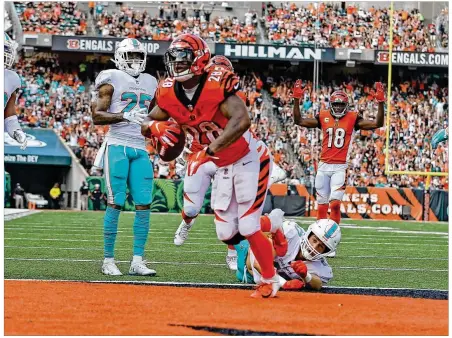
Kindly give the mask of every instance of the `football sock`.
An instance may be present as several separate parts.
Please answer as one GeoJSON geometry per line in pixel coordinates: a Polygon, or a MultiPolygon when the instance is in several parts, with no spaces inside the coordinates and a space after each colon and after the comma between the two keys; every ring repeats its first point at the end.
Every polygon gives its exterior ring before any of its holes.
{"type": "Polygon", "coordinates": [[[329,204],[319,204],[318,207],[318,212],[317,219],[326,219],[328,218],[328,214],[329,204]]]}
{"type": "Polygon", "coordinates": [[[263,233],[262,231],[259,231],[247,237],[247,239],[254,254],[261,268],[261,273],[263,278],[268,279],[272,278],[275,274],[275,270],[273,264],[273,258],[272,245],[268,239],[263,233]]]}
{"type": "Polygon", "coordinates": [[[118,220],[119,220],[120,210],[107,206],[104,218],[104,258],[114,258],[114,249],[117,232],[118,220]]]}
{"type": "Polygon", "coordinates": [[[341,201],[337,200],[335,200],[331,202],[331,210],[330,219],[334,221],[338,224],[340,224],[341,218],[341,211],[340,209],[341,205],[341,201]]]}
{"type": "Polygon", "coordinates": [[[198,216],[197,215],[194,217],[188,217],[182,209],[181,215],[182,213],[182,217],[185,223],[188,224],[194,219],[198,216]]]}
{"type": "Polygon", "coordinates": [[[149,231],[150,223],[150,209],[145,210],[136,210],[134,222],[133,227],[134,236],[133,241],[133,256],[144,256],[144,250],[148,235],[149,231]]]}

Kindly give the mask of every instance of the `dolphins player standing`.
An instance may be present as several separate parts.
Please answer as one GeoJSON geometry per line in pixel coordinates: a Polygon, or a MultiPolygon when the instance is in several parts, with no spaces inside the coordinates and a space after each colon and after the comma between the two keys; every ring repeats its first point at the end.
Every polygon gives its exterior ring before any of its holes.
{"type": "Polygon", "coordinates": [[[26,135],[21,128],[16,113],[15,105],[16,101],[16,94],[21,85],[21,81],[17,73],[10,69],[14,65],[15,60],[17,45],[15,41],[10,38],[7,33],[4,33],[4,62],[5,66],[4,73],[4,102],[5,106],[4,113],[5,131],[21,145],[21,149],[24,150],[27,145],[26,135]]]}
{"type": "Polygon", "coordinates": [[[148,111],[153,105],[154,94],[157,87],[157,80],[151,75],[144,73],[147,53],[144,47],[138,40],[128,38],[120,42],[116,49],[114,62],[118,69],[114,69],[102,71],[96,79],[95,84],[97,95],[96,109],[93,113],[93,122],[97,125],[110,125],[110,129],[96,159],[95,165],[104,169],[108,195],[108,204],[104,219],[104,259],[102,269],[103,274],[117,276],[122,274],[116,265],[114,259],[114,249],[120,212],[125,202],[127,185],[135,203],[136,211],[133,227],[134,236],[133,241],[133,257],[129,271],[130,275],[155,275],[155,271],[147,267],[143,258],[145,245],[148,238],[153,180],[153,169],[145,145],[145,140],[140,131],[140,124],[147,115],[148,111]]]}

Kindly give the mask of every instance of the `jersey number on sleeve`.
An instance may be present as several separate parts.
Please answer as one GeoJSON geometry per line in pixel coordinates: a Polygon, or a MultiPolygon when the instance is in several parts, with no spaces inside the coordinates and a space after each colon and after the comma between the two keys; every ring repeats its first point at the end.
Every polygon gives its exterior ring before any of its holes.
{"type": "Polygon", "coordinates": [[[143,93],[140,94],[139,101],[137,94],[132,92],[126,92],[121,95],[121,101],[129,101],[129,102],[126,107],[121,111],[124,112],[128,112],[132,110],[137,104],[139,102],[140,109],[141,108],[149,108],[149,105],[152,100],[152,98],[150,95],[143,93]]]}
{"type": "Polygon", "coordinates": [[[338,148],[342,148],[344,146],[346,133],[344,129],[343,128],[339,128],[335,129],[333,128],[329,128],[325,130],[328,135],[328,148],[331,148],[334,144],[334,147],[338,148]]]}

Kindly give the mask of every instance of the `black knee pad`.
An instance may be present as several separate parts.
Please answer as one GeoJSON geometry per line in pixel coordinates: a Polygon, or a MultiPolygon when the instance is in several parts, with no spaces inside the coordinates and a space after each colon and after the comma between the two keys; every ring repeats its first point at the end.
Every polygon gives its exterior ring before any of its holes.
{"type": "Polygon", "coordinates": [[[236,245],[240,243],[241,241],[247,239],[244,236],[239,233],[238,233],[231,238],[227,240],[224,240],[223,242],[228,245],[236,245]]]}

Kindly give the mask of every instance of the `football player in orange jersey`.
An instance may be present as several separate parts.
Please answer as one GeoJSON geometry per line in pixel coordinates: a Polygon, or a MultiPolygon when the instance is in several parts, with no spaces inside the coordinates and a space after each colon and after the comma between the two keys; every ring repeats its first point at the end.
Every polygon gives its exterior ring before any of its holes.
{"type": "Polygon", "coordinates": [[[321,111],[315,118],[302,118],[300,110],[300,99],[304,93],[301,80],[297,80],[293,89],[294,106],[293,111],[295,123],[300,126],[308,128],[321,128],[323,137],[320,161],[315,180],[316,196],[318,204],[318,214],[317,219],[324,219],[328,218],[328,210],[331,205],[331,213],[330,218],[339,224],[341,219],[341,213],[340,208],[346,184],[346,176],[347,164],[352,146],[352,142],[355,131],[360,130],[371,130],[383,127],[384,119],[384,106],[385,96],[382,83],[378,82],[375,85],[376,92],[374,92],[374,96],[378,103],[378,112],[375,120],[366,120],[361,117],[358,112],[348,110],[349,106],[349,96],[343,91],[336,91],[331,94],[330,99],[330,109],[321,111]]]}
{"type": "Polygon", "coordinates": [[[227,244],[237,244],[246,237],[262,269],[262,279],[253,296],[274,297],[279,289],[279,278],[273,265],[272,246],[261,230],[260,219],[267,191],[270,174],[270,155],[259,157],[256,142],[249,130],[251,122],[243,101],[235,95],[239,88],[239,80],[235,74],[218,66],[206,72],[205,68],[209,62],[211,53],[205,41],[199,37],[191,34],[183,34],[174,39],[164,57],[165,65],[169,75],[159,86],[156,97],[156,105],[142,126],[142,133],[146,134],[150,132],[164,146],[172,146],[164,140],[174,139],[172,122],[166,121],[171,117],[204,148],[190,155],[187,166],[187,176],[193,176],[204,163],[211,161],[218,167],[214,178],[212,192],[212,205],[215,215],[216,230],[218,238],[227,244]]]}
{"type": "MultiPolygon", "coordinates": [[[[182,212],[182,220],[175,234],[174,240],[174,244],[179,246],[183,244],[188,237],[189,232],[192,228],[201,209],[204,201],[204,197],[217,170],[217,166],[211,161],[209,161],[200,166],[198,170],[195,174],[190,176],[186,175],[184,182],[184,204],[182,212]]],[[[205,69],[206,72],[213,71],[215,67],[219,67],[234,73],[234,69],[230,60],[223,56],[219,55],[211,58],[205,69]]],[[[284,213],[279,209],[275,209],[267,216],[261,216],[261,224],[270,220],[270,224],[282,224],[284,213]]],[[[226,262],[229,269],[234,271],[237,270],[237,253],[233,245],[229,244],[226,258],[226,262]]],[[[201,145],[189,135],[190,145],[184,149],[183,157],[188,157],[191,153],[199,151],[203,149],[201,145]]],[[[273,168],[269,183],[269,186],[279,180],[281,180],[281,174],[277,177],[272,174],[279,174],[283,169],[274,170],[274,163],[273,168]]],[[[261,140],[258,144],[259,157],[264,156],[267,148],[261,140]]],[[[282,179],[286,178],[283,175],[282,179]]]]}

